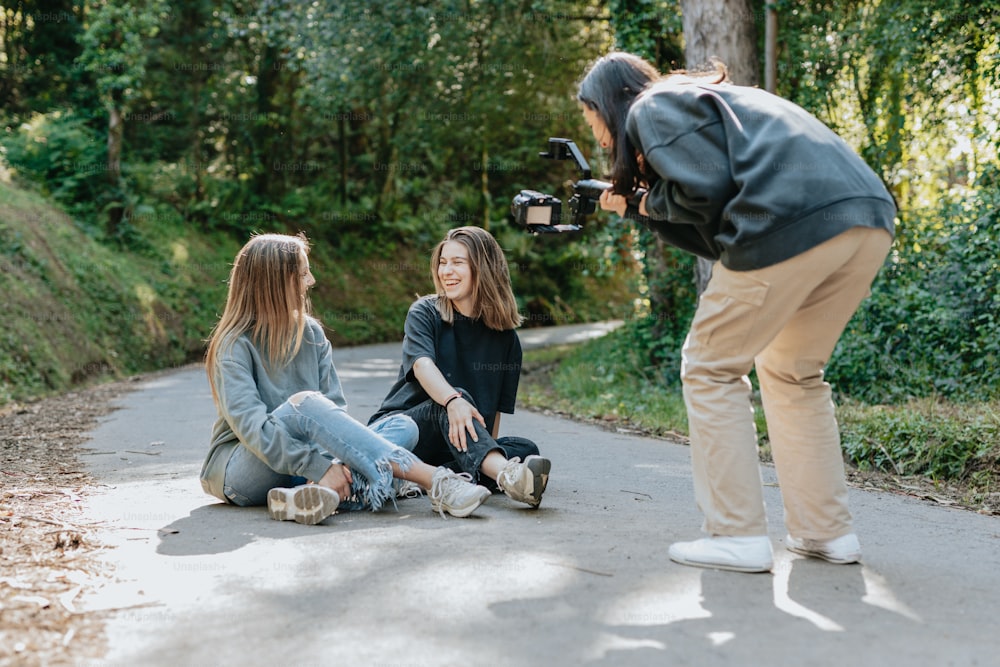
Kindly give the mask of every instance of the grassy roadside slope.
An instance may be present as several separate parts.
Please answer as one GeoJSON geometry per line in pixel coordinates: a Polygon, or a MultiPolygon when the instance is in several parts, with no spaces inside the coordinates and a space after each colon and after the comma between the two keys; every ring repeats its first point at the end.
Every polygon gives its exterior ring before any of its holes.
{"type": "Polygon", "coordinates": [[[0,286],[4,321],[0,336],[0,404],[63,390],[101,376],[118,377],[143,370],[185,363],[199,354],[199,342],[191,327],[219,296],[221,289],[203,291],[199,280],[182,266],[193,262],[210,267],[221,251],[175,246],[172,258],[155,252],[142,257],[133,253],[115,252],[86,236],[72,220],[40,196],[0,182],[0,286]]]}
{"type": "MultiPolygon", "coordinates": [[[[177,366],[202,359],[206,339],[225,301],[227,275],[240,244],[229,231],[192,231],[175,212],[161,211],[136,217],[127,249],[100,243],[82,231],[75,221],[40,195],[0,180],[0,366],[0,408],[11,402],[30,400],[101,381],[177,366]]],[[[391,340],[401,335],[402,320],[415,291],[427,291],[429,281],[417,279],[418,250],[396,259],[397,265],[365,261],[339,262],[332,259],[335,249],[314,243],[313,264],[319,284],[312,294],[313,309],[326,325],[334,345],[346,345],[391,340]]]]}

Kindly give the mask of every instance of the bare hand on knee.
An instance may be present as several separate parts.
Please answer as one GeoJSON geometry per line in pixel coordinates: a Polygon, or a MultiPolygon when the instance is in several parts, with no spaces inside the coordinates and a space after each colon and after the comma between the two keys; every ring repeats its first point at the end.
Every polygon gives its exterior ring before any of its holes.
{"type": "Polygon", "coordinates": [[[350,469],[345,465],[336,463],[330,466],[318,483],[319,484],[335,491],[342,500],[349,498],[351,494],[350,487],[353,480],[350,469]]]}
{"type": "Polygon", "coordinates": [[[479,411],[462,396],[451,401],[446,408],[449,420],[449,441],[460,451],[467,451],[466,435],[468,434],[474,442],[478,442],[475,426],[476,420],[485,427],[485,420],[479,411]]]}

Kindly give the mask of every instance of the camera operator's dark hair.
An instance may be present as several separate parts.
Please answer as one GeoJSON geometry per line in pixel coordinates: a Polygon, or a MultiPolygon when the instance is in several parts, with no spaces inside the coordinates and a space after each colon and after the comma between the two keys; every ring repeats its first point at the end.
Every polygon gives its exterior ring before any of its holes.
{"type": "Polygon", "coordinates": [[[637,151],[628,138],[625,125],[629,110],[638,95],[648,86],[658,81],[667,80],[683,83],[692,83],[707,79],[709,83],[729,82],[727,68],[722,61],[713,57],[707,63],[692,69],[671,70],[668,77],[663,77],[652,64],[638,56],[623,52],[613,52],[595,61],[578,86],[577,100],[600,115],[613,138],[611,173],[615,193],[628,196],[632,195],[645,179],[636,156],[637,151]]]}
{"type": "Polygon", "coordinates": [[[609,130],[613,141],[612,150],[611,176],[616,194],[633,195],[643,179],[636,157],[636,150],[627,137],[625,123],[629,109],[637,96],[650,84],[662,78],[654,66],[638,56],[623,52],[613,52],[596,60],[579,84],[577,99],[600,116],[609,130]]]}

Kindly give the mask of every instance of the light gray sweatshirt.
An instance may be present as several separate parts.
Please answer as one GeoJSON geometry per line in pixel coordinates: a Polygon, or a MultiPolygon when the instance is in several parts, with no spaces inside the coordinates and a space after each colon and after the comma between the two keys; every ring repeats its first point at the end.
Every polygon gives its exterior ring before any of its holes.
{"type": "Polygon", "coordinates": [[[337,405],[346,409],[347,404],[332,360],[332,348],[319,322],[312,318],[307,318],[302,344],[298,353],[285,367],[268,369],[261,352],[246,333],[242,334],[219,360],[214,374],[219,400],[217,407],[219,415],[213,429],[210,448],[201,472],[202,487],[208,493],[228,503],[223,491],[226,465],[234,449],[241,444],[246,447],[276,472],[318,481],[332,464],[318,448],[294,437],[270,414],[291,396],[301,391],[318,391],[337,405]]]}

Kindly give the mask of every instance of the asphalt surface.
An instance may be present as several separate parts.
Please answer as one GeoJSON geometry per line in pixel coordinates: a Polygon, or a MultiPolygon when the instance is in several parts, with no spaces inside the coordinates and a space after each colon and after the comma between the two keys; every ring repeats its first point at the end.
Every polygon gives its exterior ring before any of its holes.
{"type": "MultiPolygon", "coordinates": [[[[892,494],[851,489],[851,503],[864,553],[863,565],[836,566],[785,551],[780,495],[772,468],[762,468],[775,558],[774,573],[753,575],[684,567],[670,562],[665,553],[670,542],[700,537],[701,517],[694,503],[687,446],[613,431],[522,410],[503,417],[501,433],[530,435],[554,464],[543,506],[534,511],[496,494],[469,519],[440,518],[423,498],[400,500],[397,509],[337,514],[316,527],[269,520],[264,509],[228,507],[203,493],[197,479],[215,414],[203,368],[189,367],[147,378],[93,432],[86,457],[102,487],[88,502],[87,514],[104,526],[99,537],[111,546],[103,555],[114,577],[75,603],[81,611],[111,609],[106,656],[75,663],[88,666],[329,665],[376,666],[653,665],[728,666],[987,666],[1000,664],[1000,519],[892,494]]],[[[394,379],[400,361],[398,344],[338,350],[336,360],[353,415],[366,421],[394,379]]],[[[591,326],[522,331],[525,347],[600,334],[591,326]]]]}

